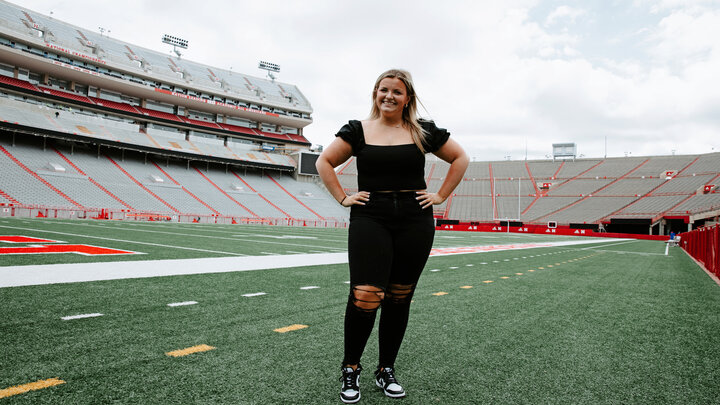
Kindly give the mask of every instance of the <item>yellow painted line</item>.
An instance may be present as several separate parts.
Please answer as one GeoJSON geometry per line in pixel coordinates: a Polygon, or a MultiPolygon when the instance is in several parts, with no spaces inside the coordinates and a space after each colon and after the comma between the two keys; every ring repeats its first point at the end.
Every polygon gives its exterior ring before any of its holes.
{"type": "Polygon", "coordinates": [[[289,326],[280,328],[274,329],[275,332],[282,333],[286,333],[292,331],[294,331],[299,330],[310,327],[307,325],[298,324],[294,324],[289,326]]]}
{"type": "Polygon", "coordinates": [[[533,272],[536,270],[531,269],[529,270],[527,271],[529,272],[533,272]]]}
{"type": "Polygon", "coordinates": [[[552,268],[554,266],[552,265],[547,265],[548,268],[552,268]]]}
{"type": "Polygon", "coordinates": [[[542,270],[543,269],[545,268],[543,267],[538,267],[538,269],[542,270]]]}
{"type": "Polygon", "coordinates": [[[467,286],[462,286],[459,288],[464,289],[469,289],[473,288],[473,286],[465,285],[467,286]]]}
{"type": "Polygon", "coordinates": [[[492,280],[487,280],[483,281],[483,283],[491,283],[494,281],[492,280]]]}
{"type": "Polygon", "coordinates": [[[41,380],[30,383],[14,386],[0,390],[0,398],[4,398],[28,392],[30,391],[42,389],[58,385],[65,384],[65,381],[61,380],[57,378],[49,378],[51,379],[41,380]]]}
{"type": "Polygon", "coordinates": [[[439,296],[446,295],[449,293],[445,292],[439,292],[431,294],[434,296],[439,296]]]}
{"type": "Polygon", "coordinates": [[[195,353],[203,352],[213,350],[217,348],[204,344],[199,345],[183,349],[167,352],[166,355],[174,357],[180,357],[189,355],[195,353]]]}
{"type": "Polygon", "coordinates": [[[525,273],[514,273],[517,275],[522,275],[525,273]]]}
{"type": "Polygon", "coordinates": [[[502,276],[499,278],[504,279],[508,279],[511,277],[506,276],[502,276]]]}
{"type": "Polygon", "coordinates": [[[560,265],[562,263],[555,263],[555,265],[560,265]]]}

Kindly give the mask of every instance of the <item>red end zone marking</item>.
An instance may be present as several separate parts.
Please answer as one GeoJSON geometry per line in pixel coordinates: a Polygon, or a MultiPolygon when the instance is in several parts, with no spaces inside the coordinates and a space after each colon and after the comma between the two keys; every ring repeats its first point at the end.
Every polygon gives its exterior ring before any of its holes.
{"type": "Polygon", "coordinates": [[[0,242],[13,243],[63,243],[60,241],[37,238],[32,237],[20,236],[0,236],[0,242]]]}
{"type": "Polygon", "coordinates": [[[528,243],[526,244],[496,245],[482,246],[459,247],[449,248],[440,248],[432,249],[430,255],[435,256],[455,254],[462,254],[495,251],[535,248],[542,247],[551,247],[555,245],[548,243],[528,243]]]}
{"type": "Polygon", "coordinates": [[[72,253],[89,256],[102,255],[116,255],[139,254],[139,252],[128,251],[116,249],[79,244],[69,244],[67,245],[46,245],[22,247],[14,247],[0,248],[0,254],[40,254],[63,253],[72,253]]]}

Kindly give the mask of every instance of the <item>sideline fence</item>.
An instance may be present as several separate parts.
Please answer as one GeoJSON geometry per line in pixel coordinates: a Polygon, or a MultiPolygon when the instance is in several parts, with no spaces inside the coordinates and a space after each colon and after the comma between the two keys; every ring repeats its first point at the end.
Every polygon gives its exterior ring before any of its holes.
{"type": "Polygon", "coordinates": [[[682,248],[692,257],[696,260],[710,273],[720,278],[720,225],[713,225],[715,226],[701,228],[688,232],[680,234],[682,248]]]}

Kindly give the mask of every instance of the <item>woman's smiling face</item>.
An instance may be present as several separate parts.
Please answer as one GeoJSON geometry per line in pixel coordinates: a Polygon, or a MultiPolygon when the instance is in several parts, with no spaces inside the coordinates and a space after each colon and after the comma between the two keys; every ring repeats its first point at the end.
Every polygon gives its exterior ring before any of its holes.
{"type": "Polygon", "coordinates": [[[397,78],[383,78],[380,82],[376,91],[375,101],[378,108],[383,115],[393,115],[398,114],[402,115],[402,111],[409,100],[406,87],[403,81],[397,78]]]}

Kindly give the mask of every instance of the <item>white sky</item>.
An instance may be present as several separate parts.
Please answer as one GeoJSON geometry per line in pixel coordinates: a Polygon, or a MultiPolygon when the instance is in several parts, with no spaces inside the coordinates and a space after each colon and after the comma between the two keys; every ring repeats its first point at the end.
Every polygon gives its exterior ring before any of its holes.
{"type": "Polygon", "coordinates": [[[720,151],[720,0],[601,0],[567,1],[541,0],[412,1],[272,0],[251,1],[125,0],[121,2],[105,0],[15,0],[24,7],[97,32],[100,26],[110,31],[111,37],[169,54],[171,49],[159,41],[163,33],[179,36],[190,41],[183,58],[260,77],[257,62],[262,59],[282,66],[277,80],[297,85],[314,106],[313,123],[305,129],[305,136],[314,144],[329,145],[338,129],[350,119],[364,119],[370,111],[370,97],[375,78],[387,68],[400,67],[412,72],[419,97],[427,110],[420,113],[448,130],[475,160],[525,159],[542,159],[552,151],[551,143],[574,142],[585,157],[687,154],[720,151]]]}

